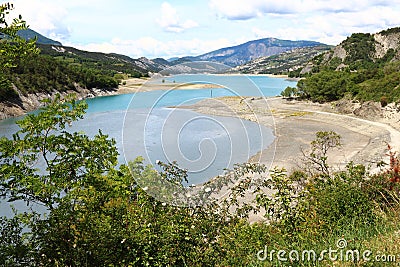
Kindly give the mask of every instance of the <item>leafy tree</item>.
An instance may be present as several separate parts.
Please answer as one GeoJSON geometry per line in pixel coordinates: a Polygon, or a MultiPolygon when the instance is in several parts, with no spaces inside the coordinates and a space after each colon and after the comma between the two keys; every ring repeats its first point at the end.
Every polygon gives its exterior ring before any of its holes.
{"type": "Polygon", "coordinates": [[[0,164],[1,168],[0,181],[0,195],[8,197],[11,201],[21,199],[25,201],[32,202],[42,205],[51,210],[62,202],[63,196],[89,177],[106,172],[117,163],[117,153],[114,140],[110,140],[100,131],[92,140],[82,133],[69,133],[65,128],[74,121],[83,117],[84,111],[87,106],[86,102],[76,102],[71,95],[64,100],[58,96],[52,101],[46,99],[47,106],[41,109],[38,114],[30,114],[16,123],[22,128],[13,137],[13,141],[4,137],[0,138],[0,151],[1,155],[0,164]],[[42,164],[43,168],[37,168],[42,164]]]}
{"type": "MultiPolygon", "coordinates": [[[[20,200],[45,206],[48,214],[44,217],[34,212],[26,216],[24,220],[31,232],[29,233],[31,246],[27,247],[32,262],[47,266],[79,266],[88,264],[96,266],[146,265],[153,266],[180,265],[215,265],[218,260],[217,254],[224,255],[216,241],[220,234],[232,225],[238,222],[234,219],[228,220],[225,212],[213,204],[197,207],[177,207],[168,205],[153,198],[138,185],[140,179],[167,180],[173,183],[181,183],[186,174],[170,164],[164,165],[167,172],[159,174],[151,168],[143,166],[141,158],[131,163],[128,167],[123,165],[117,170],[117,152],[114,141],[100,132],[91,139],[83,133],[72,133],[67,130],[68,125],[83,117],[84,111],[87,106],[86,102],[77,102],[71,96],[62,100],[58,95],[55,99],[46,101],[47,105],[36,114],[29,114],[23,119],[17,122],[21,129],[10,140],[4,137],[0,139],[0,195],[10,202],[20,200]],[[203,258],[197,257],[200,252],[203,258]]],[[[3,247],[5,252],[11,247],[15,249],[10,257],[20,250],[13,245],[7,242],[3,247]]],[[[17,239],[23,237],[16,227],[13,231],[17,239]]]]}
{"type": "Polygon", "coordinates": [[[4,100],[16,98],[18,95],[12,87],[10,82],[5,73],[8,73],[10,69],[15,68],[21,60],[27,57],[39,53],[35,45],[35,39],[27,42],[17,35],[18,30],[26,29],[26,24],[20,15],[18,18],[13,19],[12,23],[8,25],[7,18],[11,9],[13,9],[13,5],[9,3],[0,4],[0,100],[4,100]]]}
{"type": "Polygon", "coordinates": [[[348,88],[352,86],[349,78],[350,74],[346,72],[324,71],[313,75],[302,82],[300,92],[309,97],[312,101],[324,102],[337,100],[343,97],[348,90],[348,88]]]}
{"type": "Polygon", "coordinates": [[[313,174],[315,172],[320,175],[327,176],[327,178],[330,174],[330,168],[328,164],[328,152],[333,149],[342,147],[341,140],[341,136],[336,133],[332,131],[320,131],[316,133],[316,139],[311,142],[311,146],[309,151],[302,150],[303,155],[305,163],[307,167],[305,168],[313,174]]]}
{"type": "Polygon", "coordinates": [[[281,92],[281,95],[286,98],[291,98],[298,95],[298,90],[297,88],[288,86],[289,87],[286,87],[284,91],[281,92]]]}
{"type": "Polygon", "coordinates": [[[32,40],[27,42],[18,36],[17,33],[19,30],[27,28],[25,20],[23,22],[21,15],[17,18],[13,19],[12,23],[10,24],[7,23],[7,16],[12,9],[13,9],[13,5],[9,3],[4,4],[0,5],[0,39],[0,70],[5,70],[6,68],[10,68],[15,67],[18,61],[22,58],[28,55],[38,53],[35,44],[36,40],[32,40]]]}

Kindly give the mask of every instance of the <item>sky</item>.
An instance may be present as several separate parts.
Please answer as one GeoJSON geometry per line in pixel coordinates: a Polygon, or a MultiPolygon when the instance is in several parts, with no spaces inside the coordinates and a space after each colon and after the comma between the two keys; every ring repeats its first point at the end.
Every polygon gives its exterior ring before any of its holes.
{"type": "Polygon", "coordinates": [[[20,14],[32,29],[67,46],[72,46],[82,50],[124,54],[136,58],[141,57],[154,58],[161,57],[168,58],[202,54],[221,48],[240,44],[252,40],[270,37],[288,40],[310,40],[332,45],[337,45],[352,33],[365,32],[375,33],[388,28],[400,26],[400,0],[288,0],[144,0],[12,0],[6,1],[0,0],[0,3],[12,2],[15,8],[11,14],[14,18],[20,14]]]}

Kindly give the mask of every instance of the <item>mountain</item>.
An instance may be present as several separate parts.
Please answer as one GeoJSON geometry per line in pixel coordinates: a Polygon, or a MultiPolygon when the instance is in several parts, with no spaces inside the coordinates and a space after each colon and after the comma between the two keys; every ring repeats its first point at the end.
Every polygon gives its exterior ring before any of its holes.
{"type": "Polygon", "coordinates": [[[382,108],[391,102],[400,103],[400,27],[388,29],[377,33],[354,33],[345,40],[328,52],[318,55],[303,68],[288,75],[291,76],[304,76],[307,78],[299,81],[298,88],[298,94],[311,100],[320,102],[333,101],[344,98],[352,101],[356,100],[362,103],[368,101],[380,101],[382,108]]]}
{"type": "Polygon", "coordinates": [[[109,54],[98,52],[90,52],[81,50],[71,47],[51,45],[42,45],[38,45],[41,51],[41,54],[50,56],[70,64],[76,64],[85,66],[83,67],[88,67],[111,73],[123,73],[128,74],[134,77],[147,76],[149,72],[158,72],[170,66],[166,60],[160,59],[151,60],[144,57],[138,59],[134,59],[128,56],[113,53],[109,54]]]}
{"type": "Polygon", "coordinates": [[[345,40],[328,52],[317,57],[313,61],[309,62],[307,66],[303,68],[300,74],[304,74],[312,72],[317,72],[323,69],[331,69],[338,70],[343,69],[356,70],[364,68],[368,68],[368,66],[376,64],[396,61],[400,61],[400,27],[384,30],[375,34],[367,33],[354,33],[345,40]]]}
{"type": "Polygon", "coordinates": [[[262,57],[275,55],[296,48],[317,46],[322,45],[321,43],[312,41],[298,41],[282,40],[274,38],[264,38],[266,39],[261,39],[247,42],[243,44],[236,46],[229,47],[220,49],[199,56],[191,57],[187,57],[183,58],[184,60],[195,61],[213,61],[228,65],[234,67],[245,63],[252,60],[262,57]]]}
{"type": "Polygon", "coordinates": [[[44,44],[61,46],[63,44],[59,43],[61,42],[55,41],[40,34],[33,30],[29,29],[25,29],[23,30],[19,30],[17,34],[19,36],[26,40],[34,39],[36,36],[37,40],[36,43],[39,44],[44,44]]]}
{"type": "Polygon", "coordinates": [[[232,73],[236,72],[247,74],[285,74],[303,67],[307,63],[316,56],[325,52],[329,51],[332,47],[327,45],[320,45],[316,46],[297,48],[275,55],[266,57],[262,57],[258,58],[239,66],[233,68],[228,71],[232,73]]]}
{"type": "Polygon", "coordinates": [[[160,74],[164,75],[164,76],[180,74],[203,74],[201,73],[213,74],[226,73],[226,72],[229,68],[227,65],[216,62],[204,61],[197,61],[193,62],[183,62],[183,63],[171,66],[161,71],[160,74]]]}

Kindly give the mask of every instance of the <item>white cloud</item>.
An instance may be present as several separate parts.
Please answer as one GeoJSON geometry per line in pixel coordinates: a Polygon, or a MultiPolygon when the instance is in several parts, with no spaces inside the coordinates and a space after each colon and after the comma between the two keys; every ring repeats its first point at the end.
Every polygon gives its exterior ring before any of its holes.
{"type": "Polygon", "coordinates": [[[198,55],[219,49],[219,48],[228,46],[233,44],[228,40],[223,38],[214,40],[201,40],[199,39],[183,40],[163,41],[150,37],[145,37],[134,40],[128,40],[114,39],[109,42],[101,43],[96,43],[84,45],[73,45],[78,49],[108,53],[113,53],[124,54],[136,58],[146,55],[150,58],[154,58],[158,57],[169,58],[177,56],[179,57],[193,55],[198,55]]]}
{"type": "Polygon", "coordinates": [[[159,25],[166,31],[171,32],[176,32],[178,33],[183,31],[187,29],[193,28],[198,26],[198,23],[192,20],[186,20],[182,22],[181,22],[177,13],[177,10],[168,3],[164,2],[161,7],[161,13],[162,13],[160,18],[156,20],[159,25]]]}
{"type": "Polygon", "coordinates": [[[283,1],[269,0],[248,0],[244,1],[240,0],[209,0],[209,6],[220,16],[232,20],[245,20],[270,14],[279,14],[283,15],[288,14],[293,14],[304,15],[304,13],[320,12],[324,13],[351,12],[362,11],[374,7],[392,7],[400,3],[400,0],[377,0],[373,1],[357,0],[350,1],[348,0],[287,0],[283,1]]]}
{"type": "MultiPolygon", "coordinates": [[[[400,2],[399,0],[395,0],[390,2],[384,0],[378,1],[366,1],[356,0],[352,1],[344,0],[336,0],[334,4],[329,0],[324,1],[320,0],[302,0],[303,7],[295,7],[299,12],[287,15],[283,19],[280,14],[267,14],[268,18],[263,18],[260,20],[266,20],[268,25],[264,27],[256,26],[252,28],[252,32],[256,38],[274,37],[282,39],[297,40],[313,40],[333,45],[337,44],[353,33],[364,32],[374,33],[382,30],[400,25],[400,9],[398,5],[393,6],[394,2],[400,2]]],[[[259,1],[253,0],[247,0],[250,6],[255,7],[259,4],[259,1]]],[[[284,3],[291,4],[295,5],[297,4],[289,0],[284,3]]]]}
{"type": "Polygon", "coordinates": [[[11,13],[15,16],[20,14],[24,17],[22,18],[27,21],[30,28],[44,35],[54,39],[62,41],[68,38],[71,34],[71,30],[63,21],[66,17],[68,15],[68,11],[60,5],[55,3],[54,1],[46,0],[41,1],[23,0],[15,0],[10,2],[14,3],[15,10],[11,13]]]}
{"type": "Polygon", "coordinates": [[[267,13],[289,14],[295,12],[299,1],[295,1],[293,4],[287,3],[291,1],[252,0],[210,0],[209,5],[211,9],[215,10],[220,17],[224,17],[233,20],[245,20],[261,16],[267,13]]]}

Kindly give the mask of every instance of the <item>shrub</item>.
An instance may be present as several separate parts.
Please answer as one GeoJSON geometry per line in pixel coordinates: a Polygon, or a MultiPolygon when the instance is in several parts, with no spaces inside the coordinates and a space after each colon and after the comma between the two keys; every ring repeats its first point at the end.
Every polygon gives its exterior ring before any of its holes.
{"type": "Polygon", "coordinates": [[[383,107],[387,106],[388,102],[388,100],[386,96],[382,96],[380,99],[381,107],[383,107]]]}

